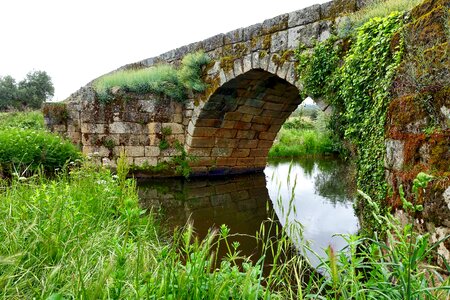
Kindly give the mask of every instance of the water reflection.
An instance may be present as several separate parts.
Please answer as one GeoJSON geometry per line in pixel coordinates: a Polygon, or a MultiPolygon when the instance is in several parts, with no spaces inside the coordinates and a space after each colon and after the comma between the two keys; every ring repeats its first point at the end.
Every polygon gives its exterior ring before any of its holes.
{"type": "MultiPolygon", "coordinates": [[[[346,181],[351,173],[343,163],[333,158],[323,159],[298,160],[292,164],[288,162],[278,162],[270,163],[263,173],[257,174],[215,178],[197,178],[188,180],[168,179],[139,182],[139,195],[143,206],[161,209],[170,228],[184,226],[188,220],[192,221],[199,236],[204,237],[212,226],[218,227],[222,224],[228,224],[232,233],[239,234],[230,240],[240,242],[241,254],[258,256],[258,248],[254,237],[263,222],[276,213],[280,222],[284,226],[300,223],[304,230],[291,232],[291,238],[299,244],[301,240],[300,233],[303,233],[304,239],[310,240],[312,249],[324,256],[323,248],[331,244],[336,251],[345,246],[345,241],[341,238],[332,235],[343,233],[355,233],[359,224],[352,209],[352,185],[346,181]]],[[[305,253],[310,259],[313,265],[317,266],[318,260],[309,253],[305,253]]]]}
{"type": "MultiPolygon", "coordinates": [[[[270,198],[272,199],[274,209],[282,225],[291,227],[289,231],[290,236],[297,245],[308,240],[311,249],[322,257],[326,256],[324,249],[330,245],[337,251],[347,246],[345,240],[336,234],[356,233],[358,226],[358,220],[355,215],[352,207],[353,201],[353,185],[345,180],[350,171],[341,161],[329,159],[309,159],[308,161],[284,162],[279,162],[268,166],[265,171],[270,198]]],[[[309,251],[304,253],[310,260],[311,264],[315,267],[319,264],[319,259],[309,251]]]]}
{"type": "Polygon", "coordinates": [[[215,178],[196,178],[189,180],[153,180],[139,183],[139,195],[143,206],[161,209],[167,218],[168,225],[172,227],[184,226],[188,220],[192,221],[199,236],[203,238],[211,227],[218,227],[222,224],[228,224],[231,234],[235,234],[229,242],[238,241],[240,245],[239,249],[246,255],[255,255],[258,251],[257,245],[254,235],[260,229],[261,223],[267,219],[272,209],[264,174],[257,174],[215,178]]]}

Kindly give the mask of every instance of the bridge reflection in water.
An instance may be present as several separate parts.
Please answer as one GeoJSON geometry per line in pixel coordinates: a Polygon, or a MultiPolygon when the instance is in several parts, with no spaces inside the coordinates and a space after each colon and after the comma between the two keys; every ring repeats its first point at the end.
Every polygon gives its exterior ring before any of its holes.
{"type": "MultiPolygon", "coordinates": [[[[211,227],[218,227],[222,224],[228,224],[232,234],[240,234],[231,238],[230,242],[239,241],[241,253],[245,255],[253,255],[257,260],[260,255],[255,238],[255,233],[260,230],[261,224],[270,217],[283,225],[301,223],[303,227],[302,234],[303,238],[311,242],[311,248],[322,256],[326,255],[322,249],[332,245],[335,250],[339,250],[346,246],[345,240],[335,234],[356,233],[358,226],[358,221],[353,211],[353,202],[352,173],[346,164],[334,158],[308,159],[298,160],[292,164],[288,162],[278,162],[269,164],[263,173],[225,177],[205,177],[186,180],[164,179],[139,182],[139,193],[142,206],[155,209],[161,209],[169,227],[183,227],[188,221],[192,221],[199,237],[204,237],[211,227]]],[[[292,232],[288,229],[288,233],[298,246],[300,242],[298,231],[292,232]]],[[[315,268],[319,262],[315,256],[306,252],[311,263],[315,268]]]]}

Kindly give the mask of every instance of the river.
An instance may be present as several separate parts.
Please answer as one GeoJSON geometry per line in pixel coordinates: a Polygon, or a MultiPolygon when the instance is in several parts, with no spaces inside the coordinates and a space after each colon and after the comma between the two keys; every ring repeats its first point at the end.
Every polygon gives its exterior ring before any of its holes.
{"type": "Polygon", "coordinates": [[[254,237],[256,232],[260,231],[261,225],[269,219],[274,219],[283,226],[291,228],[296,223],[296,229],[300,226],[301,230],[288,230],[288,234],[300,250],[302,244],[308,241],[310,247],[317,255],[303,250],[303,255],[307,257],[313,267],[318,267],[320,257],[325,257],[324,249],[331,245],[336,252],[346,246],[345,240],[337,235],[356,233],[359,225],[353,209],[354,193],[354,181],[352,169],[342,161],[334,157],[324,158],[304,158],[291,161],[273,161],[268,164],[263,173],[236,176],[181,179],[155,179],[138,182],[138,190],[142,206],[157,212],[162,215],[167,228],[183,227],[188,221],[192,222],[199,237],[205,236],[211,228],[226,224],[233,235],[231,241],[239,241],[241,254],[257,258],[259,256],[257,244],[254,237]]]}

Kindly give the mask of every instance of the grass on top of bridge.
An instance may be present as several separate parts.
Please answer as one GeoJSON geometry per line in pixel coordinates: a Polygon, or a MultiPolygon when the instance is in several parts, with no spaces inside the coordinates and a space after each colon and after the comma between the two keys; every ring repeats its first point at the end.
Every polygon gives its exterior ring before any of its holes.
{"type": "Polygon", "coordinates": [[[181,67],[178,69],[169,64],[160,64],[146,68],[139,69],[121,70],[101,77],[94,82],[94,88],[101,102],[106,102],[111,101],[114,97],[111,91],[112,88],[117,87],[121,88],[126,92],[130,92],[140,94],[152,93],[167,96],[175,101],[182,102],[185,100],[188,91],[203,92],[206,88],[206,84],[201,80],[202,71],[202,67],[210,62],[209,56],[203,52],[196,52],[185,55],[181,63],[181,67]]]}

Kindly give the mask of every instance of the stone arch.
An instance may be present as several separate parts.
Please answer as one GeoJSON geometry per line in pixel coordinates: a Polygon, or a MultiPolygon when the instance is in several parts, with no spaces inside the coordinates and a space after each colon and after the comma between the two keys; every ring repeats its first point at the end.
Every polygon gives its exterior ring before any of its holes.
{"type": "Polygon", "coordinates": [[[188,126],[186,141],[187,152],[199,158],[193,168],[194,173],[225,174],[260,170],[265,167],[268,153],[281,126],[302,101],[297,87],[276,75],[261,69],[252,69],[231,79],[215,90],[208,100],[198,106],[188,126]]]}

